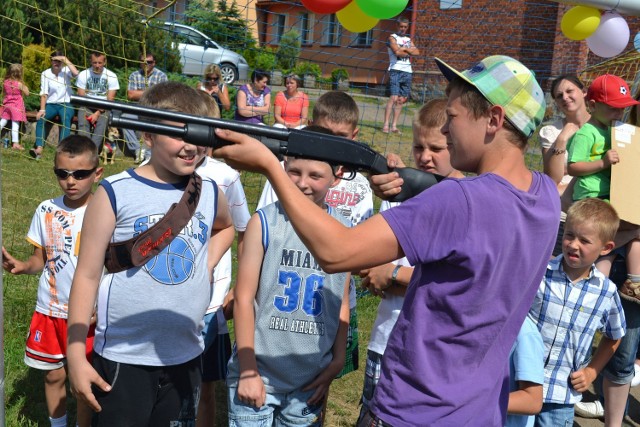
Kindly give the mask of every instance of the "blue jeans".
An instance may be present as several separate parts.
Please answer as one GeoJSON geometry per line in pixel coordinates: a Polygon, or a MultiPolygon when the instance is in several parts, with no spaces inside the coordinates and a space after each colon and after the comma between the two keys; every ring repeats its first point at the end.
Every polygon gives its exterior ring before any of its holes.
{"type": "Polygon", "coordinates": [[[564,404],[544,403],[541,411],[535,418],[535,427],[572,427],[574,419],[574,404],[564,404]]]}
{"type": "Polygon", "coordinates": [[[627,329],[617,350],[603,370],[601,374],[615,384],[629,384],[634,376],[634,363],[640,340],[640,305],[622,298],[621,299],[622,306],[624,311],[627,329]]]}
{"type": "Polygon", "coordinates": [[[100,152],[102,148],[104,141],[105,132],[108,126],[109,112],[107,111],[101,114],[93,127],[93,131],[91,131],[91,126],[89,122],[85,117],[93,114],[93,110],[91,110],[86,107],[82,107],[78,113],[78,133],[88,137],[92,140],[100,152]]]}
{"type": "Polygon", "coordinates": [[[229,387],[229,410],[228,414],[230,427],[242,426],[251,427],[290,426],[315,426],[319,427],[322,425],[321,418],[322,403],[309,406],[306,402],[313,394],[315,390],[303,391],[297,390],[290,393],[267,393],[265,405],[260,408],[246,405],[238,400],[236,387],[229,387]]]}
{"type": "Polygon", "coordinates": [[[52,103],[50,104],[45,104],[45,114],[41,119],[37,121],[36,128],[36,137],[35,146],[40,147],[44,146],[45,132],[45,125],[47,121],[50,121],[57,116],[60,116],[61,126],[59,132],[59,141],[70,135],[71,122],[75,112],[70,103],[52,103]]]}

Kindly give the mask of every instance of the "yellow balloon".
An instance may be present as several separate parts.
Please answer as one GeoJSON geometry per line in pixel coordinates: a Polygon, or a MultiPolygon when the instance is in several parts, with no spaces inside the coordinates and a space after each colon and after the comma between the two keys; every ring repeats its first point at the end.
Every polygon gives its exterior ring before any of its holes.
{"type": "Polygon", "coordinates": [[[365,32],[376,26],[380,20],[365,14],[356,3],[354,0],[344,8],[335,13],[340,23],[344,28],[353,33],[358,33],[365,32]]]}
{"type": "Polygon", "coordinates": [[[565,13],[561,21],[561,30],[566,37],[573,40],[582,40],[587,38],[593,34],[600,24],[601,14],[599,10],[595,8],[584,6],[575,6],[565,13]]]}

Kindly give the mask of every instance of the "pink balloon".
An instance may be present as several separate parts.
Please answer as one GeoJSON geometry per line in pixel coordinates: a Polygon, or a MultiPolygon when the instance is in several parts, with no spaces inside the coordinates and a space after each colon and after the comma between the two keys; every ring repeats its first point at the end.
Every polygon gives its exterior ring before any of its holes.
{"type": "Polygon", "coordinates": [[[352,0],[301,0],[304,6],[311,11],[316,13],[323,14],[330,14],[335,13],[340,10],[347,6],[352,0]]]}
{"type": "Polygon", "coordinates": [[[602,16],[600,24],[594,34],[587,38],[587,44],[590,50],[596,55],[606,58],[615,56],[623,52],[629,43],[630,35],[630,31],[628,25],[622,16],[615,12],[605,12],[602,16]]]}

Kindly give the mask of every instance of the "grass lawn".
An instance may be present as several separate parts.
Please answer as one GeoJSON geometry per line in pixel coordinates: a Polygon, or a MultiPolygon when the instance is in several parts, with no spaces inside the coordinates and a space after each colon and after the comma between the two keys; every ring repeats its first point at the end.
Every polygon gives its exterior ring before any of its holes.
{"type": "MultiPolygon", "coordinates": [[[[25,338],[35,304],[38,276],[14,276],[3,271],[5,390],[6,426],[43,426],[48,424],[43,388],[43,374],[39,371],[27,368],[23,361],[25,338]]],[[[27,154],[0,148],[0,180],[2,196],[2,243],[10,253],[21,259],[25,259],[32,253],[32,248],[25,239],[34,210],[42,200],[58,196],[61,192],[52,172],[53,162],[53,148],[47,147],[42,160],[38,162],[31,159],[27,154]]],[[[365,295],[358,298],[360,358],[360,369],[332,383],[327,412],[327,426],[349,426],[354,424],[359,412],[359,399],[362,388],[363,371],[370,331],[375,317],[378,300],[370,295],[365,295]]],[[[411,128],[402,127],[403,135],[387,135],[380,133],[373,122],[363,122],[358,139],[381,152],[395,152],[400,154],[407,164],[411,164],[411,128]]],[[[264,183],[264,176],[243,172],[242,178],[250,210],[254,210],[264,183]]],[[[226,407],[225,388],[221,383],[218,388],[218,425],[226,425],[226,407]]],[[[534,169],[541,169],[541,160],[537,143],[534,139],[526,156],[527,164],[534,169]]],[[[105,166],[105,177],[134,166],[132,160],[118,157],[116,164],[105,166]]],[[[68,399],[68,411],[71,419],[75,419],[74,399],[68,399]]],[[[376,199],[374,203],[377,209],[380,201],[376,199]]],[[[27,139],[24,146],[30,146],[31,142],[27,139]]]]}
{"type": "MultiPolygon", "coordinates": [[[[15,276],[3,271],[5,390],[6,426],[44,426],[49,424],[46,411],[42,371],[28,368],[23,361],[25,340],[36,299],[38,276],[15,276]]],[[[0,148],[0,178],[2,197],[2,245],[13,255],[21,259],[27,259],[33,248],[24,240],[34,212],[40,201],[62,194],[53,175],[53,148],[47,147],[42,160],[36,163],[28,154],[0,148]]],[[[328,426],[353,425],[358,414],[358,402],[362,385],[362,369],[334,382],[328,407],[328,426]]],[[[359,299],[360,338],[361,364],[365,360],[368,334],[374,319],[377,302],[371,295],[359,299]]],[[[257,174],[243,173],[243,181],[251,210],[255,207],[265,179],[257,174]]],[[[105,166],[105,175],[111,175],[133,166],[132,160],[118,157],[116,164],[105,166]]],[[[226,425],[226,412],[225,387],[221,384],[218,388],[219,402],[218,425],[226,425]]],[[[75,418],[75,401],[71,397],[68,401],[69,426],[75,418]]]]}

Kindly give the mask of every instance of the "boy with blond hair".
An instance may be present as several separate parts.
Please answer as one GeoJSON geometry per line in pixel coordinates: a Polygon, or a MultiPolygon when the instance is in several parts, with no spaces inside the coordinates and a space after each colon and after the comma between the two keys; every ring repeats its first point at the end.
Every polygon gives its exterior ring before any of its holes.
{"type": "Polygon", "coordinates": [[[572,425],[574,416],[574,404],[581,400],[581,393],[585,392],[615,352],[625,331],[626,324],[616,285],[596,268],[595,261],[601,256],[607,255],[614,247],[614,237],[618,229],[619,219],[613,207],[605,201],[595,198],[587,198],[574,203],[568,211],[562,243],[562,254],[550,261],[529,313],[529,318],[534,321],[542,335],[545,348],[545,378],[543,390],[543,405],[541,413],[536,416],[536,426],[563,425],[572,425]],[[589,360],[593,338],[597,330],[603,334],[593,358],[589,360]]]}
{"type": "MultiPolygon", "coordinates": [[[[70,297],[69,310],[69,373],[73,392],[96,412],[94,426],[133,425],[194,425],[201,381],[201,354],[204,348],[202,335],[203,319],[210,300],[213,268],[231,244],[234,234],[226,200],[213,180],[199,177],[193,173],[205,150],[175,137],[144,133],[143,140],[154,153],[147,165],[112,176],[103,181],[87,211],[82,233],[82,247],[70,297]],[[173,223],[156,242],[149,237],[149,244],[170,240],[168,246],[134,264],[134,250],[128,259],[119,253],[117,259],[120,265],[113,269],[113,253],[110,242],[124,242],[137,237],[161,221],[174,203],[188,204],[180,218],[173,217],[173,223]],[[83,357],[80,338],[86,334],[92,307],[98,299],[96,334],[92,367],[83,357]],[[102,277],[105,264],[110,271],[102,277]],[[193,189],[184,198],[185,189],[193,189]]],[[[149,88],[139,101],[142,106],[171,110],[197,115],[207,115],[207,105],[194,88],[175,82],[163,82],[149,88]]],[[[147,247],[144,239],[140,252],[147,247]]]]}
{"type": "MultiPolygon", "coordinates": [[[[232,278],[232,254],[229,248],[214,268],[212,296],[204,320],[204,328],[202,332],[205,346],[202,356],[202,384],[197,416],[196,427],[214,427],[216,423],[216,402],[221,399],[216,398],[216,381],[226,380],[227,366],[231,353],[231,344],[229,331],[227,325],[227,319],[233,309],[233,293],[230,289],[232,278]]],[[[250,217],[245,194],[238,171],[234,170],[223,162],[206,155],[195,170],[201,176],[213,179],[224,194],[227,200],[233,225],[237,234],[237,255],[242,252],[245,231],[250,217]]],[[[198,91],[209,106],[209,117],[220,118],[219,107],[214,98],[204,91],[198,91]]]]}
{"type": "MultiPolygon", "coordinates": [[[[87,206],[92,196],[92,186],[100,180],[103,170],[98,164],[97,149],[90,139],[84,136],[74,135],[62,139],[57,147],[53,170],[64,195],[41,203],[37,208],[26,239],[33,245],[33,254],[25,261],[15,259],[3,246],[2,251],[3,268],[13,274],[40,274],[36,306],[28,333],[24,361],[28,366],[45,371],[45,393],[48,415],[52,427],[67,427],[66,401],[67,325],[69,294],[78,259],[80,233],[87,206]]],[[[78,400],[77,422],[80,427],[89,427],[92,413],[82,401],[78,400]]],[[[79,340],[79,357],[87,357],[93,342],[93,331],[88,331],[89,337],[86,342],[79,340]]]]}
{"type": "MultiPolygon", "coordinates": [[[[509,353],[532,302],[552,250],[559,222],[560,207],[555,183],[543,174],[527,169],[524,158],[528,140],[542,120],[545,109],[544,94],[530,69],[508,56],[489,56],[461,73],[437,58],[437,65],[450,82],[448,87],[447,120],[443,128],[453,168],[479,175],[471,178],[445,180],[396,207],[349,228],[330,218],[298,192],[269,150],[250,136],[217,129],[216,136],[234,143],[217,149],[213,153],[236,167],[261,172],[269,178],[291,223],[320,266],[327,272],[357,271],[386,263],[405,256],[415,267],[402,309],[384,353],[381,376],[368,412],[359,426],[469,425],[496,426],[505,423],[507,407],[507,362],[509,353]]],[[[401,191],[392,182],[400,182],[396,173],[385,192],[391,196],[401,191]]]]}
{"type": "MultiPolygon", "coordinates": [[[[319,267],[294,230],[278,201],[257,211],[250,220],[245,234],[244,247],[239,262],[238,281],[235,289],[234,318],[236,344],[229,366],[227,381],[229,388],[229,425],[271,425],[277,420],[288,425],[322,426],[322,403],[332,381],[342,369],[345,357],[349,309],[348,298],[350,275],[346,273],[328,274],[319,267]]],[[[347,220],[325,203],[326,192],[340,180],[339,168],[324,162],[289,157],[285,162],[286,173],[304,197],[342,223],[348,224],[347,220]]],[[[310,125],[309,131],[332,133],[326,129],[310,125]]]]}

